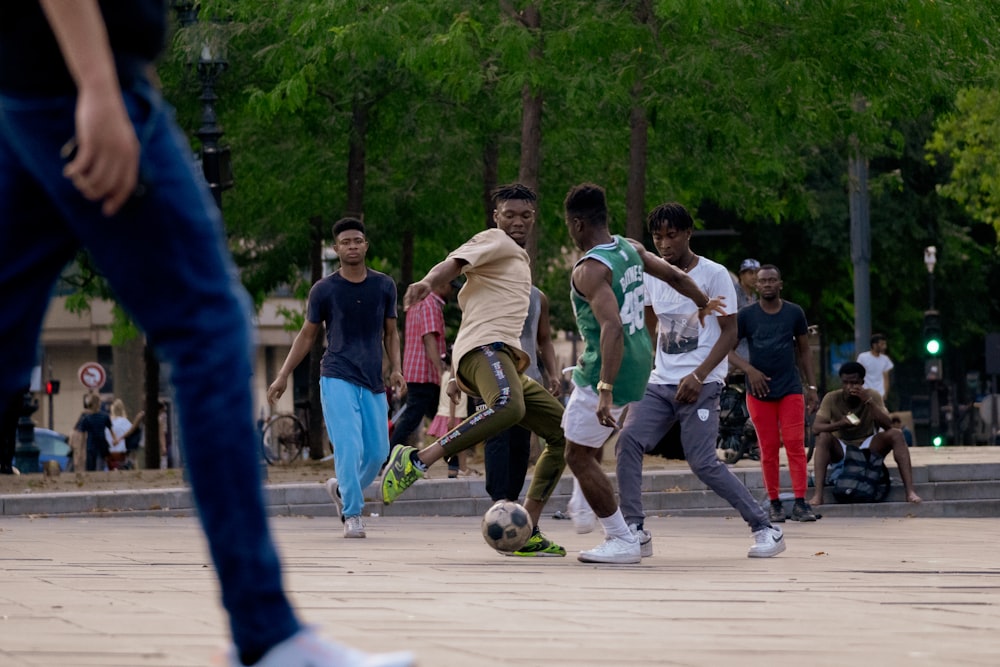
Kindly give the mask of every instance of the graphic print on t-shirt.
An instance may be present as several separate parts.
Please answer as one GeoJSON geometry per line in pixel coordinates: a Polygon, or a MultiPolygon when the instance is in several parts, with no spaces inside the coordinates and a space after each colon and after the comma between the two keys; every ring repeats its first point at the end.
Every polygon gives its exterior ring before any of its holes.
{"type": "Polygon", "coordinates": [[[681,314],[659,314],[659,325],[658,346],[666,354],[681,354],[698,349],[699,324],[698,326],[697,312],[685,315],[681,314]]]}

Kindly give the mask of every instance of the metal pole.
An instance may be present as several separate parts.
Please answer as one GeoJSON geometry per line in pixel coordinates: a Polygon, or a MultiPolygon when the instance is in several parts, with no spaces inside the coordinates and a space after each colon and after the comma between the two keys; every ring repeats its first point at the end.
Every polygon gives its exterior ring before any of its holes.
{"type": "Polygon", "coordinates": [[[870,207],[868,193],[868,166],[866,160],[857,149],[849,160],[850,220],[851,256],[854,272],[855,348],[855,355],[868,349],[871,335],[870,267],[871,253],[870,226],[870,207]]]}

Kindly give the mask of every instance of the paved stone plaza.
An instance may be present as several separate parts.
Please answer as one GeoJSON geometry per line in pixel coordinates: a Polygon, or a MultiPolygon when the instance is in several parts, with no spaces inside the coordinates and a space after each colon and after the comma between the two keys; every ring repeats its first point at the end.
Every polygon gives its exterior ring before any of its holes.
{"type": "MultiPolygon", "coordinates": [[[[278,517],[272,521],[285,560],[287,584],[305,620],[320,625],[327,634],[366,649],[414,649],[424,667],[516,666],[759,665],[998,665],[1000,653],[1000,518],[880,518],[828,517],[814,524],[784,524],[789,549],[776,559],[752,560],[744,557],[751,540],[744,524],[736,518],[650,518],[656,554],[637,566],[593,566],[576,561],[575,552],[595,545],[598,535],[576,535],[568,521],[543,520],[545,532],[574,552],[564,559],[502,558],[483,544],[477,518],[372,517],[368,521],[368,540],[344,540],[335,518],[278,517]]],[[[209,666],[228,640],[201,534],[192,518],[111,516],[87,518],[0,518],[0,666],[209,666]]]]}

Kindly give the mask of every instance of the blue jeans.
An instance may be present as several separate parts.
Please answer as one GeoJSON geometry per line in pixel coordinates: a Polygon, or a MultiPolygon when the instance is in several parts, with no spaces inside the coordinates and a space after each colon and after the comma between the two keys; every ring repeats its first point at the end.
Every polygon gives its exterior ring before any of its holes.
{"type": "Polygon", "coordinates": [[[345,517],[361,515],[364,505],[363,489],[374,481],[387,457],[389,450],[388,421],[388,406],[385,393],[377,393],[341,379],[326,377],[320,377],[320,386],[323,411],[328,433],[333,449],[335,469],[345,517]]]}
{"type": "Polygon", "coordinates": [[[241,651],[263,651],[295,633],[300,626],[283,591],[279,561],[264,511],[251,393],[251,305],[226,248],[220,213],[193,161],[186,141],[174,124],[172,110],[149,84],[141,82],[124,92],[125,103],[142,146],[140,170],[146,193],[129,201],[115,217],[103,217],[98,203],[86,201],[62,174],[61,146],[74,135],[75,97],[36,97],[0,94],[0,369],[0,400],[28,385],[43,317],[54,284],[62,269],[81,246],[87,249],[119,300],[163,360],[171,364],[177,409],[192,490],[221,585],[222,601],[229,614],[234,642],[241,651]]]}

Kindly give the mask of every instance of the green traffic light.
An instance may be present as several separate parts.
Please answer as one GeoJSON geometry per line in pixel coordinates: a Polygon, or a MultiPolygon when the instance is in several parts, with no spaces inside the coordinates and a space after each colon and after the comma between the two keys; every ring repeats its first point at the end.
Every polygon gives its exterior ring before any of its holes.
{"type": "Polygon", "coordinates": [[[934,447],[940,447],[944,444],[944,440],[942,436],[938,435],[934,436],[932,442],[934,447]]]}
{"type": "Polygon", "coordinates": [[[926,341],[925,347],[927,352],[932,355],[937,355],[941,350],[941,341],[933,338],[926,341]]]}

